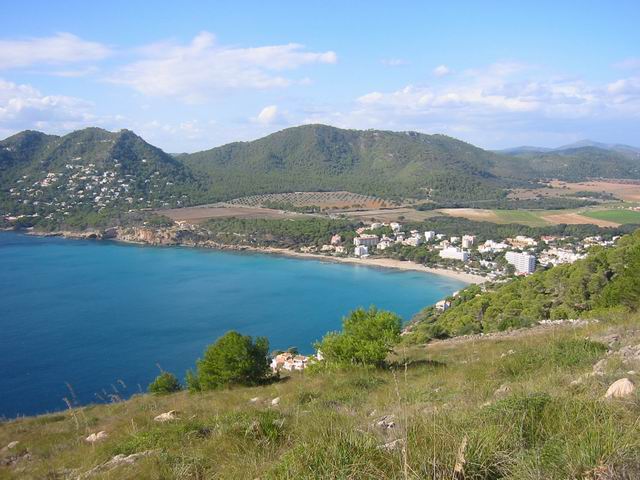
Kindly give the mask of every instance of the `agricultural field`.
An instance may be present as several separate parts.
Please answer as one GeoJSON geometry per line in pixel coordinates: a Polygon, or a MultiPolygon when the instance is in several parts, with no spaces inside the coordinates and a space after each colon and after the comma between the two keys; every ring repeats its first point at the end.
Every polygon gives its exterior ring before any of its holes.
{"type": "Polygon", "coordinates": [[[226,218],[269,219],[273,219],[296,218],[305,215],[295,213],[257,207],[246,207],[231,205],[215,204],[213,205],[207,205],[155,211],[157,213],[166,216],[175,221],[183,221],[194,224],[201,223],[209,219],[226,218]]]}
{"type": "Polygon", "coordinates": [[[618,224],[640,224],[640,211],[621,209],[612,209],[608,210],[597,210],[584,212],[583,215],[593,219],[617,223],[618,224]]]}
{"type": "Polygon", "coordinates": [[[640,202],[640,181],[634,180],[596,180],[573,183],[555,180],[548,183],[545,187],[534,189],[516,189],[511,192],[509,198],[518,198],[523,200],[539,198],[558,197],[572,195],[578,192],[592,192],[602,194],[610,194],[616,199],[629,202],[640,202]]]}
{"type": "Polygon", "coordinates": [[[541,217],[541,211],[515,210],[493,210],[483,209],[461,208],[441,209],[437,211],[449,216],[466,218],[470,220],[491,222],[496,223],[516,223],[534,226],[543,226],[548,224],[548,221],[541,217]]]}
{"type": "Polygon", "coordinates": [[[323,210],[375,209],[394,206],[389,202],[380,198],[343,191],[337,191],[335,192],[298,192],[254,195],[235,199],[226,203],[232,205],[255,207],[262,207],[272,205],[290,205],[297,208],[312,207],[318,207],[323,210]]]}
{"type": "Polygon", "coordinates": [[[345,213],[348,217],[364,221],[394,222],[395,221],[401,222],[403,221],[420,222],[437,215],[439,215],[439,212],[435,210],[429,211],[421,211],[408,207],[403,207],[399,208],[377,209],[351,211],[345,213]]]}

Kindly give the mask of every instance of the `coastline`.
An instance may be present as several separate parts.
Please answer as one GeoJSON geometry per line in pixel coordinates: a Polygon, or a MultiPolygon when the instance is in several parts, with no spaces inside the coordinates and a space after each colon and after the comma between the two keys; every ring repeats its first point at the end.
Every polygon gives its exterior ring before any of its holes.
{"type": "Polygon", "coordinates": [[[409,261],[404,261],[388,258],[376,258],[338,257],[299,252],[293,250],[270,247],[259,248],[257,247],[248,247],[242,250],[260,253],[277,254],[296,258],[307,259],[371,267],[385,268],[408,271],[415,271],[443,276],[457,280],[469,284],[480,284],[486,282],[487,278],[481,276],[453,270],[429,267],[409,261]]]}
{"type": "Polygon", "coordinates": [[[228,245],[216,243],[210,241],[198,242],[193,241],[187,242],[155,242],[140,238],[134,239],[126,235],[113,235],[105,236],[99,232],[90,231],[84,232],[63,231],[47,232],[40,232],[32,230],[19,232],[29,235],[40,236],[61,237],[70,239],[108,240],[126,244],[154,246],[173,246],[212,249],[226,251],[250,252],[286,256],[292,258],[305,259],[370,267],[391,269],[407,271],[415,271],[443,276],[469,284],[480,284],[489,280],[483,276],[447,269],[429,267],[409,261],[404,261],[383,257],[379,258],[373,257],[362,258],[352,257],[340,257],[310,253],[306,253],[284,248],[272,247],[260,247],[240,245],[228,245]]]}

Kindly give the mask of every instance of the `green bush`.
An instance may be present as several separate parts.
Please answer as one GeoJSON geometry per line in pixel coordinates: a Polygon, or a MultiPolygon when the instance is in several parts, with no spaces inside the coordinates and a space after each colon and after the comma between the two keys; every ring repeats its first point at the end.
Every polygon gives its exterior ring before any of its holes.
{"type": "Polygon", "coordinates": [[[384,362],[388,353],[399,341],[401,330],[401,319],[396,314],[386,311],[378,311],[374,306],[367,310],[359,308],[343,319],[343,332],[330,332],[316,345],[317,349],[321,350],[327,362],[334,362],[340,364],[360,364],[381,366],[384,362]]]}
{"type": "Polygon", "coordinates": [[[196,373],[187,372],[187,383],[191,391],[210,390],[230,385],[256,385],[265,379],[269,371],[267,357],[269,348],[268,339],[259,336],[255,341],[249,336],[244,336],[237,332],[231,330],[206,349],[203,358],[198,360],[196,373]]]}
{"type": "Polygon", "coordinates": [[[180,391],[182,387],[177,378],[174,374],[167,372],[162,372],[148,387],[148,392],[155,394],[166,394],[175,392],[180,391]]]}

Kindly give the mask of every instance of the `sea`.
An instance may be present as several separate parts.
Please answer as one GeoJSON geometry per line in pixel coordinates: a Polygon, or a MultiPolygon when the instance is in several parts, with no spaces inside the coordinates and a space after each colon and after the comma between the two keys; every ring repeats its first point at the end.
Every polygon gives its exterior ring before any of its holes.
{"type": "Polygon", "coordinates": [[[393,311],[407,320],[424,307],[465,286],[461,281],[438,275],[272,255],[179,247],[147,247],[107,241],[77,240],[0,232],[0,419],[58,411],[76,405],[116,401],[146,391],[148,385],[163,369],[183,378],[209,344],[228,331],[235,330],[245,335],[268,337],[271,349],[297,348],[303,353],[313,353],[313,344],[329,331],[340,329],[342,318],[355,308],[372,306],[393,311]]]}

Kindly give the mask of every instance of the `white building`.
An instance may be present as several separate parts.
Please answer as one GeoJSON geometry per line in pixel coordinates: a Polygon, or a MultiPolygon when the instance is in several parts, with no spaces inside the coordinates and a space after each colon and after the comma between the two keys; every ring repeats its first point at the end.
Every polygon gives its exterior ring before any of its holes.
{"type": "Polygon", "coordinates": [[[467,249],[474,245],[475,241],[475,236],[471,235],[463,235],[462,240],[462,248],[467,249]]]}
{"type": "Polygon", "coordinates": [[[517,273],[522,274],[530,274],[534,272],[536,267],[536,257],[527,253],[522,253],[510,251],[505,254],[505,258],[508,263],[514,266],[517,273]]]}
{"type": "Polygon", "coordinates": [[[353,241],[355,246],[375,247],[379,243],[379,238],[377,235],[369,234],[362,234],[361,236],[355,237],[353,241]]]}
{"type": "Polygon", "coordinates": [[[437,311],[444,311],[448,309],[451,306],[451,302],[447,300],[440,300],[442,301],[438,301],[435,305],[437,311]]]}
{"type": "Polygon", "coordinates": [[[451,244],[456,244],[460,241],[460,237],[456,236],[451,236],[449,240],[451,244]]]}
{"type": "Polygon", "coordinates": [[[469,259],[469,254],[468,252],[456,247],[448,247],[443,249],[439,252],[439,256],[444,259],[448,259],[459,260],[465,262],[469,259]]]}
{"type": "Polygon", "coordinates": [[[379,250],[384,250],[394,244],[395,243],[391,240],[386,238],[384,238],[378,243],[376,248],[379,250]]]}
{"type": "Polygon", "coordinates": [[[428,242],[434,240],[436,235],[434,231],[426,231],[425,233],[424,231],[425,241],[428,242]]]}
{"type": "Polygon", "coordinates": [[[391,222],[389,225],[394,232],[396,232],[400,231],[402,227],[401,224],[400,224],[396,222],[391,222]]]}
{"type": "Polygon", "coordinates": [[[500,252],[505,250],[510,246],[505,243],[495,242],[492,240],[486,240],[484,244],[478,247],[478,251],[481,253],[489,253],[500,252]]]}
{"type": "Polygon", "coordinates": [[[418,233],[414,234],[403,242],[403,244],[416,247],[423,243],[422,236],[421,237],[418,233]]]}
{"type": "Polygon", "coordinates": [[[362,245],[359,245],[355,247],[354,251],[354,255],[358,257],[363,257],[368,255],[368,249],[366,246],[362,245]]]}

